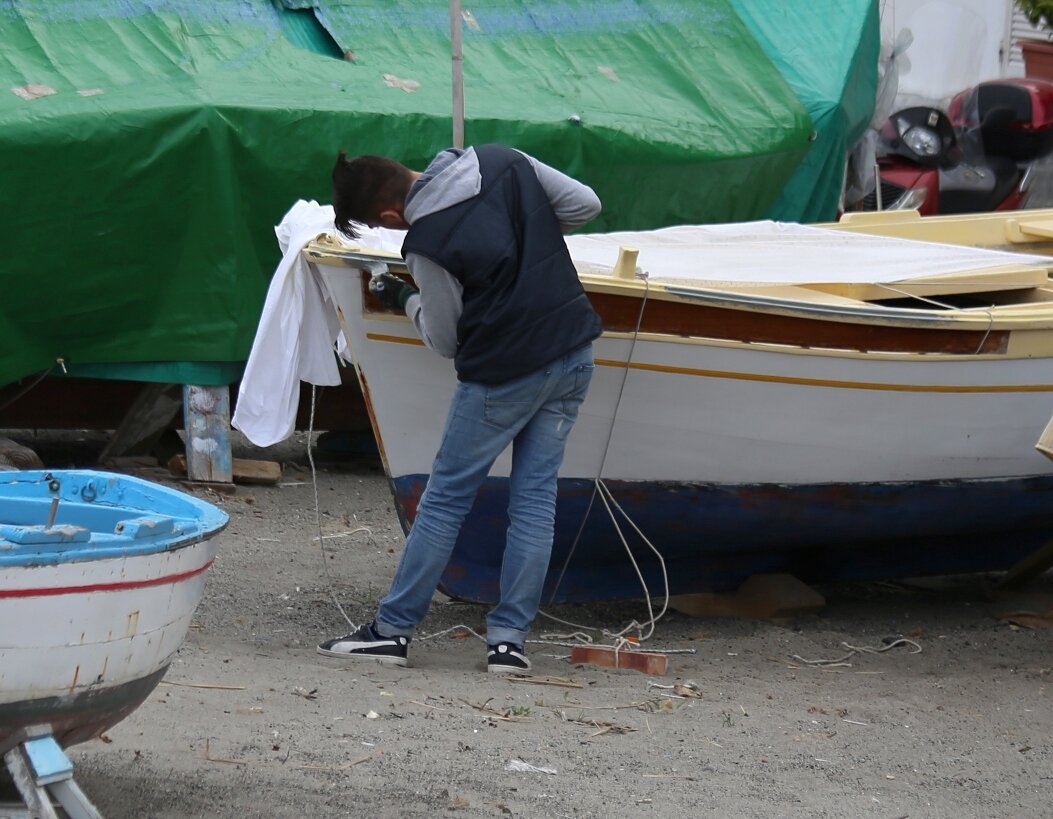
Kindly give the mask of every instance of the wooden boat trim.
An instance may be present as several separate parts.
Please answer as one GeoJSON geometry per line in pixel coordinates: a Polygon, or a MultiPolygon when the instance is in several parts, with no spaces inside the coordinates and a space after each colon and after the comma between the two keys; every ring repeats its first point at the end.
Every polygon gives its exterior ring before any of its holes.
{"type": "MultiPolygon", "coordinates": [[[[1053,296],[1047,267],[1028,265],[1004,265],[981,270],[875,285],[844,283],[805,285],[727,282],[646,282],[638,278],[613,278],[610,271],[579,264],[579,275],[608,333],[630,333],[674,339],[700,339],[757,345],[777,345],[811,350],[889,354],[977,356],[1010,354],[1027,356],[1035,342],[1011,331],[1053,331],[1053,311],[1044,297],[1053,296]],[[966,296],[991,300],[992,304],[965,308],[939,303],[939,297],[966,296]],[[934,306],[915,307],[879,303],[913,298],[934,306]]],[[[407,271],[399,254],[350,248],[331,238],[308,245],[305,255],[311,262],[360,269],[382,261],[393,271],[407,271]]],[[[384,310],[369,292],[365,275],[360,282],[365,313],[378,317],[384,310]]]]}
{"type": "Polygon", "coordinates": [[[596,365],[638,370],[712,378],[831,388],[926,393],[976,393],[1053,392],[1053,384],[997,385],[928,385],[846,381],[702,369],[637,362],[631,362],[597,359],[596,365]]]}
{"type": "MultiPolygon", "coordinates": [[[[894,353],[900,354],[1003,355],[1008,351],[1010,335],[1008,330],[996,329],[991,317],[983,317],[967,329],[962,327],[963,322],[917,327],[878,323],[851,323],[767,312],[763,313],[756,309],[738,309],[677,300],[649,299],[640,316],[641,300],[634,296],[590,292],[589,296],[603,323],[605,333],[638,333],[642,337],[664,337],[668,340],[713,340],[756,345],[769,344],[816,350],[894,353]]],[[[362,281],[365,312],[375,318],[386,312],[398,320],[400,315],[379,305],[362,281]]]]}
{"type": "MultiPolygon", "coordinates": [[[[895,286],[836,284],[806,286],[774,283],[754,283],[706,281],[690,285],[667,282],[647,283],[640,279],[614,279],[609,271],[586,265],[578,265],[579,276],[590,296],[609,295],[636,300],[646,294],[649,301],[687,301],[769,314],[775,312],[830,321],[867,323],[882,321],[904,325],[914,323],[927,328],[942,327],[959,329],[963,322],[974,321],[987,327],[993,314],[999,320],[1023,318],[1009,314],[1021,307],[1032,308],[1028,303],[1005,304],[982,308],[946,309],[887,307],[850,296],[861,287],[877,288],[882,298],[894,298],[903,291],[925,295],[925,289],[972,293],[993,290],[1035,290],[1041,282],[1050,281],[1040,268],[1008,266],[963,274],[899,282],[895,286]]],[[[404,262],[397,254],[336,246],[331,238],[326,243],[320,239],[305,248],[305,257],[314,264],[362,269],[364,257],[382,259],[393,273],[409,274],[404,262]]],[[[367,305],[379,307],[363,279],[364,300],[367,305]]],[[[1053,316],[1043,326],[1053,326],[1053,316]]]]}
{"type": "MultiPolygon", "coordinates": [[[[963,324],[973,323],[987,327],[993,319],[999,327],[1014,328],[1023,322],[1032,327],[1053,327],[1053,305],[1046,302],[1016,302],[979,307],[946,309],[891,307],[853,298],[833,291],[841,285],[815,285],[811,286],[776,284],[707,283],[706,287],[684,287],[669,283],[653,283],[648,286],[642,281],[613,282],[607,277],[594,274],[584,274],[581,281],[590,294],[614,295],[637,300],[646,294],[649,302],[681,300],[725,308],[811,318],[817,320],[866,323],[883,323],[930,328],[962,329],[963,324]]],[[[899,283],[895,289],[884,286],[883,299],[893,299],[911,294],[899,283]]],[[[1027,283],[1016,289],[1048,295],[1053,302],[1053,290],[1027,283]]],[[[844,285],[846,292],[857,285],[844,285]]],[[[1004,282],[991,282],[1000,288],[1004,282]]]]}
{"type": "MultiPolygon", "coordinates": [[[[717,338],[752,344],[763,343],[790,345],[807,348],[914,353],[968,354],[972,355],[1004,353],[1008,345],[1008,331],[993,329],[991,318],[985,317],[981,327],[962,328],[962,322],[928,321],[926,326],[898,326],[892,323],[835,321],[833,316],[844,317],[844,311],[837,308],[807,307],[793,315],[769,309],[773,302],[766,299],[750,299],[750,309],[734,309],[741,304],[735,297],[709,299],[706,295],[684,294],[685,301],[649,298],[641,316],[639,297],[590,292],[589,296],[607,331],[632,332],[639,325],[639,332],[672,336],[717,338]],[[761,305],[769,308],[760,313],[761,305]]],[[[875,313],[870,318],[886,317],[888,313],[875,313]]],[[[857,320],[864,317],[857,313],[852,314],[857,320]]]]}
{"type": "MultiPolygon", "coordinates": [[[[684,367],[643,362],[596,358],[595,365],[621,369],[626,367],[635,370],[723,379],[847,389],[932,393],[1010,393],[1053,392],[1053,384],[993,385],[928,385],[846,381],[842,380],[808,378],[684,367]]],[[[419,338],[367,332],[364,337],[372,341],[419,346],[425,346],[419,338]]]]}
{"type": "Polygon", "coordinates": [[[921,217],[917,211],[889,211],[866,213],[846,213],[839,222],[816,225],[828,229],[875,235],[892,236],[915,240],[1049,255],[1053,254],[1053,209],[1035,209],[1035,210],[921,217]]]}

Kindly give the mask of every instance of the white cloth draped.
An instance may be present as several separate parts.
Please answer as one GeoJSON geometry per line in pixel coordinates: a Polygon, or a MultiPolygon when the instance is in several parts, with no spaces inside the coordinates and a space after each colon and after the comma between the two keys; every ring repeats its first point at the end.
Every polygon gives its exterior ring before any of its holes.
{"type": "Polygon", "coordinates": [[[716,282],[799,284],[854,283],[890,283],[908,279],[1023,264],[1050,265],[1050,258],[936,243],[870,235],[789,223],[761,221],[731,224],[678,226],[649,231],[570,235],[566,239],[573,261],[612,269],[621,246],[639,249],[637,265],[654,281],[693,283],[716,282]]]}
{"type": "MultiPolygon", "coordinates": [[[[340,336],[340,326],[334,303],[322,280],[304,259],[301,252],[306,244],[320,235],[335,234],[333,207],[299,199],[274,228],[283,256],[271,280],[256,334],[240,385],[232,425],[258,446],[270,446],[287,438],[294,432],[301,381],[320,386],[333,386],[341,383],[339,367],[334,350],[340,336]]],[[[396,250],[401,247],[402,231],[371,230],[361,225],[362,242],[372,247],[396,250]]]]}

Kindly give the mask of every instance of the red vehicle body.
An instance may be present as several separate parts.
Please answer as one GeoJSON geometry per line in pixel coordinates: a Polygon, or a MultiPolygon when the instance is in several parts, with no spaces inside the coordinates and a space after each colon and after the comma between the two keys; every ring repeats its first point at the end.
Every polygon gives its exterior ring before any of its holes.
{"type": "Polygon", "coordinates": [[[1053,154],[1053,82],[1027,78],[1012,78],[981,83],[954,96],[946,113],[930,107],[905,108],[892,114],[880,130],[878,166],[881,186],[856,207],[863,210],[916,208],[924,215],[1010,210],[1026,207],[1042,160],[1053,154]]]}

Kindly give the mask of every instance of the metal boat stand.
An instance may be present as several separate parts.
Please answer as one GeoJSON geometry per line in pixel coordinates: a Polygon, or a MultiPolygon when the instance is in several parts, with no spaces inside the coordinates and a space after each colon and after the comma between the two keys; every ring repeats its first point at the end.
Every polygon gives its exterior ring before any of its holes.
{"type": "Polygon", "coordinates": [[[22,798],[23,806],[11,803],[0,803],[0,819],[59,819],[64,816],[73,819],[102,819],[101,815],[74,781],[72,763],[46,726],[35,726],[19,730],[0,745],[0,750],[7,768],[22,798]]]}

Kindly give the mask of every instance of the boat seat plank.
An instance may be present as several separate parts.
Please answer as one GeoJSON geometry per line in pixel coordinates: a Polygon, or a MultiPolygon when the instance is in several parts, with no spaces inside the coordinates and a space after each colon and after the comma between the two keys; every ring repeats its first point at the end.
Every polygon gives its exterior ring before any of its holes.
{"type": "MultiPolygon", "coordinates": [[[[844,294],[822,290],[811,286],[782,284],[753,284],[744,286],[740,283],[732,282],[711,282],[712,286],[705,289],[735,292],[748,291],[750,295],[797,301],[812,305],[818,304],[844,306],[858,306],[858,299],[844,294]]],[[[698,283],[694,282],[687,286],[697,289],[698,283]]],[[[676,287],[671,283],[662,283],[669,287],[676,287]]]]}
{"type": "Polygon", "coordinates": [[[1053,238],[1053,219],[1043,219],[1039,220],[1016,221],[1015,226],[1024,234],[1035,237],[1046,238],[1053,238]]]}
{"type": "Polygon", "coordinates": [[[937,297],[962,294],[1031,289],[1047,285],[1049,280],[1048,268],[1031,265],[1008,265],[992,268],[912,279],[906,279],[886,284],[850,283],[819,283],[809,286],[814,290],[861,301],[883,300],[905,296],[937,297]]]}
{"type": "MultiPolygon", "coordinates": [[[[652,292],[662,290],[699,290],[744,293],[754,296],[837,306],[858,306],[860,302],[871,302],[911,296],[934,297],[973,293],[1037,290],[1045,291],[1050,277],[1046,268],[1029,265],[1020,265],[906,280],[887,284],[849,283],[782,284],[778,283],[748,283],[728,281],[683,281],[667,280],[652,285],[652,292]]],[[[587,290],[597,292],[621,292],[617,286],[609,286],[603,277],[593,274],[582,277],[587,290]]],[[[1039,303],[1040,309],[1049,309],[1044,301],[1039,303]]]]}
{"type": "Polygon", "coordinates": [[[68,524],[56,526],[36,525],[27,525],[0,523],[0,549],[9,550],[13,549],[15,545],[23,546],[30,545],[51,545],[64,543],[79,544],[87,543],[91,536],[91,531],[87,527],[68,524]]]}

